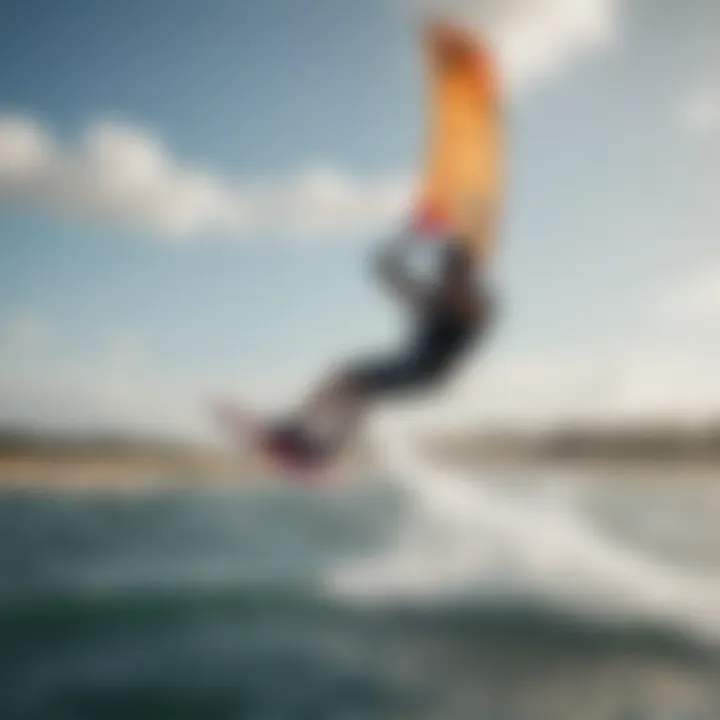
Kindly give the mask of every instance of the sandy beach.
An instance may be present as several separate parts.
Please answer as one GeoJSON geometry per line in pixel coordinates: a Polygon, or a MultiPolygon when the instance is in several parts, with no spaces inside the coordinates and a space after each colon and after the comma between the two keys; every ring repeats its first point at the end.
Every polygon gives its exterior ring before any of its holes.
{"type": "MultiPolygon", "coordinates": [[[[227,453],[207,454],[185,459],[135,457],[113,458],[78,457],[43,457],[23,456],[0,459],[0,491],[16,489],[47,491],[75,491],[82,490],[116,492],[162,489],[191,489],[256,486],[272,482],[274,474],[252,457],[227,453]]],[[[512,477],[516,475],[559,475],[570,482],[593,482],[599,478],[616,482],[650,482],[656,484],[712,483],[720,480],[720,462],[711,460],[657,460],[652,459],[634,460],[605,458],[538,460],[489,457],[483,460],[441,456],[434,459],[449,471],[475,472],[483,476],[512,477]]],[[[347,458],[338,471],[338,477],[360,475],[373,464],[369,459],[347,458]]]]}

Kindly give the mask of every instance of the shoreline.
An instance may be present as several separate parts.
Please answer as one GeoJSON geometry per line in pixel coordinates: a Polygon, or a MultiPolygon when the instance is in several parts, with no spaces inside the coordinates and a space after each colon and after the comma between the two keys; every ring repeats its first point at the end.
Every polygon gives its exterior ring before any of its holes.
{"type": "Polygon", "coordinates": [[[121,458],[19,456],[11,458],[0,458],[0,491],[16,489],[65,491],[63,490],[126,491],[149,489],[218,487],[237,485],[249,485],[258,468],[246,458],[222,457],[205,457],[185,460],[158,458],[125,457],[121,458]]]}
{"type": "MultiPolygon", "coordinates": [[[[125,456],[121,457],[44,456],[22,455],[0,458],[0,493],[15,490],[44,491],[104,491],[111,492],[178,489],[248,488],[262,486],[274,482],[273,474],[253,459],[243,455],[218,454],[184,458],[140,457],[125,456]]],[[[661,459],[655,458],[549,458],[478,456],[470,460],[447,453],[432,453],[433,462],[451,472],[456,471],[510,477],[518,474],[539,475],[556,474],[565,480],[581,482],[599,479],[650,482],[713,482],[720,478],[720,459],[694,458],[661,459]]],[[[338,474],[355,477],[371,466],[368,459],[349,459],[341,464],[338,474]]]]}

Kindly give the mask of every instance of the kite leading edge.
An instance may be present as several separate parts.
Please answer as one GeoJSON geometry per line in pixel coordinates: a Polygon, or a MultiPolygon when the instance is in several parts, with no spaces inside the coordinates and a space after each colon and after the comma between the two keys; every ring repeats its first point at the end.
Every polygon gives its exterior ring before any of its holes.
{"type": "Polygon", "coordinates": [[[500,85],[493,57],[484,43],[464,30],[444,23],[435,22],[427,26],[424,40],[428,79],[428,144],[413,221],[417,230],[431,232],[442,238],[450,236],[463,242],[478,260],[487,260],[494,249],[502,196],[504,148],[500,85]]]}

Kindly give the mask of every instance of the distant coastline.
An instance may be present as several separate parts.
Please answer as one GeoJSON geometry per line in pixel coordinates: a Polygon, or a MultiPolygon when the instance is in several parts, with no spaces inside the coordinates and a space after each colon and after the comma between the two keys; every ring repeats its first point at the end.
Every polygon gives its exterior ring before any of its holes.
{"type": "Polygon", "coordinates": [[[250,458],[229,451],[171,439],[138,437],[116,434],[86,435],[54,434],[11,429],[0,431],[0,487],[55,489],[101,489],[118,490],[151,487],[199,487],[246,482],[256,474],[256,468],[250,458]]]}
{"type": "Polygon", "coordinates": [[[530,462],[557,461],[585,461],[660,462],[720,462],[720,422],[694,425],[644,424],[602,426],[598,425],[569,425],[536,432],[523,432],[512,429],[480,433],[465,433],[441,438],[426,438],[437,452],[468,460],[524,460],[530,462]]]}
{"type": "MultiPolygon", "coordinates": [[[[258,463],[242,452],[172,439],[122,436],[118,434],[86,435],[50,434],[9,428],[0,431],[0,488],[123,490],[146,488],[181,487],[193,488],[246,485],[261,479],[264,473],[258,463]]],[[[479,468],[546,467],[620,469],[624,471],[670,468],[676,471],[698,469],[715,476],[720,468],[720,427],[720,423],[698,427],[645,426],[623,427],[568,427],[533,433],[511,430],[457,434],[450,436],[419,437],[419,443],[430,456],[447,465],[479,468]]],[[[350,454],[348,465],[358,468],[367,465],[367,453],[359,448],[350,454]]]]}

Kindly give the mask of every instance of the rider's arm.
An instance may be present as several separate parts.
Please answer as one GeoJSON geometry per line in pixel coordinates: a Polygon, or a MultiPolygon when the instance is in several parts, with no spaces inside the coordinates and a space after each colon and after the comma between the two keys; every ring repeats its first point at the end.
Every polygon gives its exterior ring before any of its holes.
{"type": "Polygon", "coordinates": [[[405,301],[415,308],[420,310],[436,305],[438,292],[435,287],[413,277],[407,270],[401,258],[397,248],[393,248],[380,254],[377,262],[376,271],[383,284],[405,301]]]}

